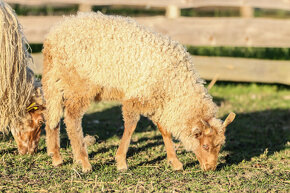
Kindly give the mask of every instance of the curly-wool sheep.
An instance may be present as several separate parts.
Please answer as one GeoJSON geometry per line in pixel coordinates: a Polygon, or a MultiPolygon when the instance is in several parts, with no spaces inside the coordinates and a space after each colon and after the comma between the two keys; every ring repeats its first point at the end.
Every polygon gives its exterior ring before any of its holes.
{"type": "Polygon", "coordinates": [[[204,170],[215,169],[219,150],[224,141],[225,128],[234,118],[234,114],[230,114],[224,123],[216,117],[217,108],[204,86],[203,81],[194,70],[193,63],[190,55],[183,46],[167,37],[154,32],[138,24],[132,19],[116,16],[107,16],[100,13],[80,13],[76,16],[67,17],[50,31],[44,43],[44,64],[43,87],[47,110],[45,114],[47,122],[46,126],[48,153],[53,156],[53,164],[58,165],[63,162],[59,152],[59,121],[63,115],[76,161],[81,162],[84,171],[91,170],[81,128],[81,119],[91,101],[110,100],[117,100],[121,102],[125,128],[116,156],[118,170],[127,169],[126,156],[131,137],[141,114],[151,119],[158,127],[162,134],[167,152],[168,160],[172,165],[174,169],[182,169],[182,165],[177,158],[175,152],[171,134],[182,141],[186,149],[194,151],[204,170]]]}

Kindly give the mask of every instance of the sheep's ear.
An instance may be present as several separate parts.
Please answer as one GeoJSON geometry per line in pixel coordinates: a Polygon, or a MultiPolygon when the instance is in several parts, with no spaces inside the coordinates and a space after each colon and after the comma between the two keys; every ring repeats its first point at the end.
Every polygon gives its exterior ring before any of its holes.
{"type": "Polygon", "coordinates": [[[192,133],[197,139],[200,135],[201,137],[202,132],[199,128],[195,127],[193,128],[192,129],[192,133]]]}
{"type": "Polygon", "coordinates": [[[38,109],[42,114],[45,109],[46,111],[46,107],[43,105],[39,105],[38,109]]]}
{"type": "Polygon", "coordinates": [[[223,123],[223,129],[225,132],[226,127],[235,119],[236,114],[232,112],[227,116],[227,117],[223,123]]]}
{"type": "Polygon", "coordinates": [[[43,98],[43,94],[42,89],[41,87],[36,87],[33,95],[33,101],[39,105],[44,105],[45,103],[43,98]]]}
{"type": "Polygon", "coordinates": [[[209,123],[205,121],[201,119],[202,120],[200,120],[203,125],[205,128],[209,128],[211,126],[208,124],[209,123]]]}
{"type": "Polygon", "coordinates": [[[204,134],[207,135],[208,135],[213,132],[213,131],[209,124],[205,121],[201,119],[201,123],[202,123],[205,129],[204,130],[204,134]]]}

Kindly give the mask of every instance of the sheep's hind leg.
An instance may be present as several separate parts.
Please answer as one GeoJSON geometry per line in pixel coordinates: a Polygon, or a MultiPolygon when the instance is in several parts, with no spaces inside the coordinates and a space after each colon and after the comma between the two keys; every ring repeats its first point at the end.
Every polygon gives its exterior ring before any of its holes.
{"type": "Polygon", "coordinates": [[[127,164],[126,160],[126,156],[128,149],[130,143],[131,137],[135,129],[141,115],[134,111],[132,103],[128,102],[124,102],[122,107],[124,123],[124,132],[118,149],[115,157],[117,164],[117,170],[122,171],[127,170],[128,167],[127,164]]]}
{"type": "Polygon", "coordinates": [[[174,144],[171,137],[171,133],[162,128],[159,124],[157,124],[158,128],[162,135],[166,150],[167,154],[168,163],[172,166],[173,170],[183,170],[183,165],[178,159],[176,155],[175,148],[174,149],[174,144]]]}
{"type": "Polygon", "coordinates": [[[86,108],[87,104],[84,104],[82,100],[76,100],[77,102],[70,101],[69,105],[65,105],[65,116],[64,121],[66,125],[66,129],[71,143],[74,157],[77,163],[81,163],[83,172],[88,172],[92,170],[91,164],[89,162],[87,150],[84,140],[82,128],[81,124],[82,116],[86,108]]]}
{"type": "Polygon", "coordinates": [[[52,163],[54,166],[58,166],[62,164],[63,162],[62,158],[60,154],[60,143],[59,130],[60,128],[59,123],[56,128],[52,129],[51,129],[47,124],[45,128],[46,132],[46,136],[47,152],[49,156],[52,156],[52,163]]]}

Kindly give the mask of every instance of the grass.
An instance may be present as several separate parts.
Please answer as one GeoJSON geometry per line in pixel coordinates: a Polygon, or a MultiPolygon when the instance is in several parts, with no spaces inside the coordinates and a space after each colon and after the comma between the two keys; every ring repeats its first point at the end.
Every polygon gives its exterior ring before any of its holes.
{"type": "Polygon", "coordinates": [[[127,6],[129,7],[119,6],[95,6],[91,9],[96,12],[99,11],[100,11],[105,14],[112,15],[118,15],[134,17],[151,16],[165,15],[165,9],[155,9],[143,7],[142,6],[138,7],[133,7],[127,6]]]}
{"type": "Polygon", "coordinates": [[[219,117],[224,118],[231,111],[237,112],[237,117],[233,124],[228,127],[226,134],[227,138],[226,143],[220,155],[217,171],[202,172],[193,153],[186,152],[180,142],[176,141],[177,153],[180,160],[184,165],[184,170],[180,172],[174,172],[166,162],[166,155],[161,135],[150,121],[145,118],[141,119],[133,136],[128,155],[129,170],[125,172],[118,172],[115,165],[114,156],[117,149],[120,137],[123,131],[120,105],[115,102],[106,102],[92,105],[84,117],[83,121],[84,133],[97,137],[97,143],[88,148],[89,155],[93,168],[93,172],[86,174],[81,173],[80,167],[73,163],[72,153],[69,141],[64,130],[61,131],[61,152],[64,158],[64,165],[55,169],[51,164],[51,159],[46,155],[45,136],[43,132],[41,139],[39,152],[33,156],[23,156],[17,155],[16,144],[11,137],[3,138],[0,143],[0,192],[7,192],[129,192],[221,192],[225,191],[236,192],[289,192],[290,174],[290,139],[290,91],[289,87],[274,85],[246,84],[232,84],[218,83],[212,88],[211,92],[216,102],[220,107],[219,117]]]}
{"type": "Polygon", "coordinates": [[[181,16],[190,17],[240,17],[240,12],[238,8],[233,8],[227,7],[229,8],[215,7],[207,7],[205,8],[196,8],[182,9],[181,12],[181,16]]]}
{"type": "Polygon", "coordinates": [[[290,11],[284,10],[267,9],[255,9],[254,16],[255,17],[264,17],[280,19],[289,19],[290,17],[290,11]]]}
{"type": "Polygon", "coordinates": [[[220,47],[200,46],[187,46],[188,52],[193,55],[210,56],[215,56],[232,57],[251,58],[260,59],[281,60],[290,60],[290,48],[269,48],[247,47],[220,47]]]}
{"type": "Polygon", "coordinates": [[[65,14],[65,15],[76,14],[78,10],[78,6],[77,5],[65,6],[61,7],[61,6],[58,7],[50,5],[44,6],[31,6],[16,4],[12,5],[12,7],[15,11],[18,16],[44,16],[59,15],[61,16],[65,14]]]}

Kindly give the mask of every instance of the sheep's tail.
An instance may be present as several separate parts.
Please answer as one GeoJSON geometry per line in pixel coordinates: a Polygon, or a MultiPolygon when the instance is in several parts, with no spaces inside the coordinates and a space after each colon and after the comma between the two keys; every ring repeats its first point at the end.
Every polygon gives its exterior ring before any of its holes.
{"type": "Polygon", "coordinates": [[[48,41],[45,41],[44,43],[43,56],[44,54],[43,71],[43,77],[42,79],[43,87],[45,102],[46,110],[44,114],[45,114],[46,124],[47,125],[52,129],[56,128],[60,120],[63,116],[63,93],[60,84],[61,84],[61,80],[59,76],[58,75],[59,69],[55,69],[53,63],[52,57],[50,53],[51,46],[50,45],[48,41]]]}

